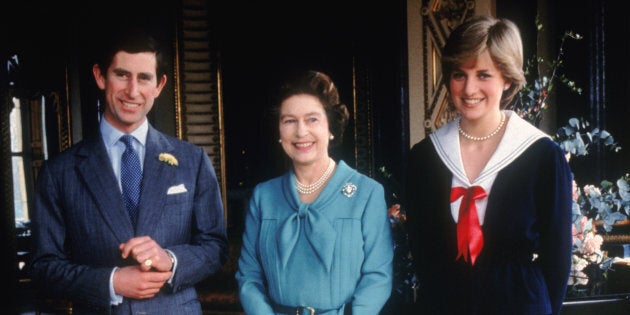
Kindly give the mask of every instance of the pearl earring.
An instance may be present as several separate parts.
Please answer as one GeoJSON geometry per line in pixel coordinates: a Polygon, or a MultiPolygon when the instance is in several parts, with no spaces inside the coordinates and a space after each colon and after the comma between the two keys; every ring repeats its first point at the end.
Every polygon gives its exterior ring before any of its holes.
{"type": "Polygon", "coordinates": [[[504,91],[508,90],[509,86],[510,85],[505,85],[504,87],[504,91]]]}
{"type": "Polygon", "coordinates": [[[282,143],[282,139],[278,139],[278,143],[282,143]]]}
{"type": "Polygon", "coordinates": [[[329,137],[329,140],[333,140],[334,139],[334,135],[331,134],[329,137]]]}

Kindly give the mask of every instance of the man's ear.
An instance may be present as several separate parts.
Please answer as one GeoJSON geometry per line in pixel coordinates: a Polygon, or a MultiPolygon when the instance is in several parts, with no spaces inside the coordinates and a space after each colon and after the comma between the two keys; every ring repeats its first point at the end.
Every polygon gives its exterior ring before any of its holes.
{"type": "Polygon", "coordinates": [[[157,98],[161,92],[165,85],[167,81],[167,77],[164,73],[160,79],[154,91],[154,97],[157,98]]]}
{"type": "Polygon", "coordinates": [[[93,74],[98,87],[102,90],[105,90],[106,83],[106,79],[101,70],[98,64],[94,64],[93,67],[93,74]]]}

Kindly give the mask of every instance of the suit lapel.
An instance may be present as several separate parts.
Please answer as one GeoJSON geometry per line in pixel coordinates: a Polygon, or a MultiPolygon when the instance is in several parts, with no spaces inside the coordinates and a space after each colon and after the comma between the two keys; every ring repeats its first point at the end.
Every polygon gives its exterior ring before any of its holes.
{"type": "Polygon", "coordinates": [[[170,183],[166,178],[173,178],[177,167],[171,166],[159,160],[159,154],[167,152],[173,154],[174,149],[164,136],[156,130],[150,126],[147,136],[145,160],[143,169],[142,190],[140,199],[137,231],[137,235],[152,235],[155,227],[161,218],[166,197],[167,188],[170,183]]]}
{"type": "Polygon", "coordinates": [[[79,172],[83,178],[86,186],[90,192],[104,221],[110,228],[121,243],[126,241],[133,236],[133,228],[127,212],[123,203],[120,190],[104,145],[99,136],[96,139],[86,142],[85,146],[78,150],[76,154],[84,157],[77,166],[79,172]]]}

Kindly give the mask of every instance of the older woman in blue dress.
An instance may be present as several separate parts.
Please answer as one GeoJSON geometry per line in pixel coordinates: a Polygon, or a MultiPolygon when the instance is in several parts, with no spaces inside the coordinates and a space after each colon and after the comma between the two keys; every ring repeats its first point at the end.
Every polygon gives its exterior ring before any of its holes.
{"type": "Polygon", "coordinates": [[[325,73],[309,71],[288,81],[280,90],[277,114],[281,147],[292,162],[292,168],[281,176],[258,184],[254,190],[246,220],[236,278],[239,284],[241,302],[246,314],[378,314],[390,295],[392,287],[392,272],[393,246],[383,187],[376,181],[357,172],[341,160],[337,163],[329,156],[328,146],[340,140],[349,117],[345,104],[341,103],[336,87],[325,73]]]}

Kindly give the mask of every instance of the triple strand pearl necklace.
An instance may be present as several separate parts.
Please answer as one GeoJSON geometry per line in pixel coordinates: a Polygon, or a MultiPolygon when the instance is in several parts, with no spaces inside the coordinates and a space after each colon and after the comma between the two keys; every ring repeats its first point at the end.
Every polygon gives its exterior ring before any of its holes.
{"type": "Polygon", "coordinates": [[[502,128],[505,122],[506,117],[505,113],[501,112],[502,116],[500,123],[496,129],[486,136],[480,137],[473,136],[467,133],[462,129],[460,125],[461,117],[458,118],[457,123],[457,127],[460,135],[461,135],[465,138],[474,141],[484,141],[492,137],[498,133],[502,128]]]}
{"type": "Polygon", "coordinates": [[[319,179],[313,183],[308,185],[303,184],[298,181],[296,176],[295,182],[295,186],[299,194],[310,194],[320,189],[323,185],[330,177],[335,167],[335,163],[333,159],[330,159],[330,162],[327,168],[319,179]]]}

